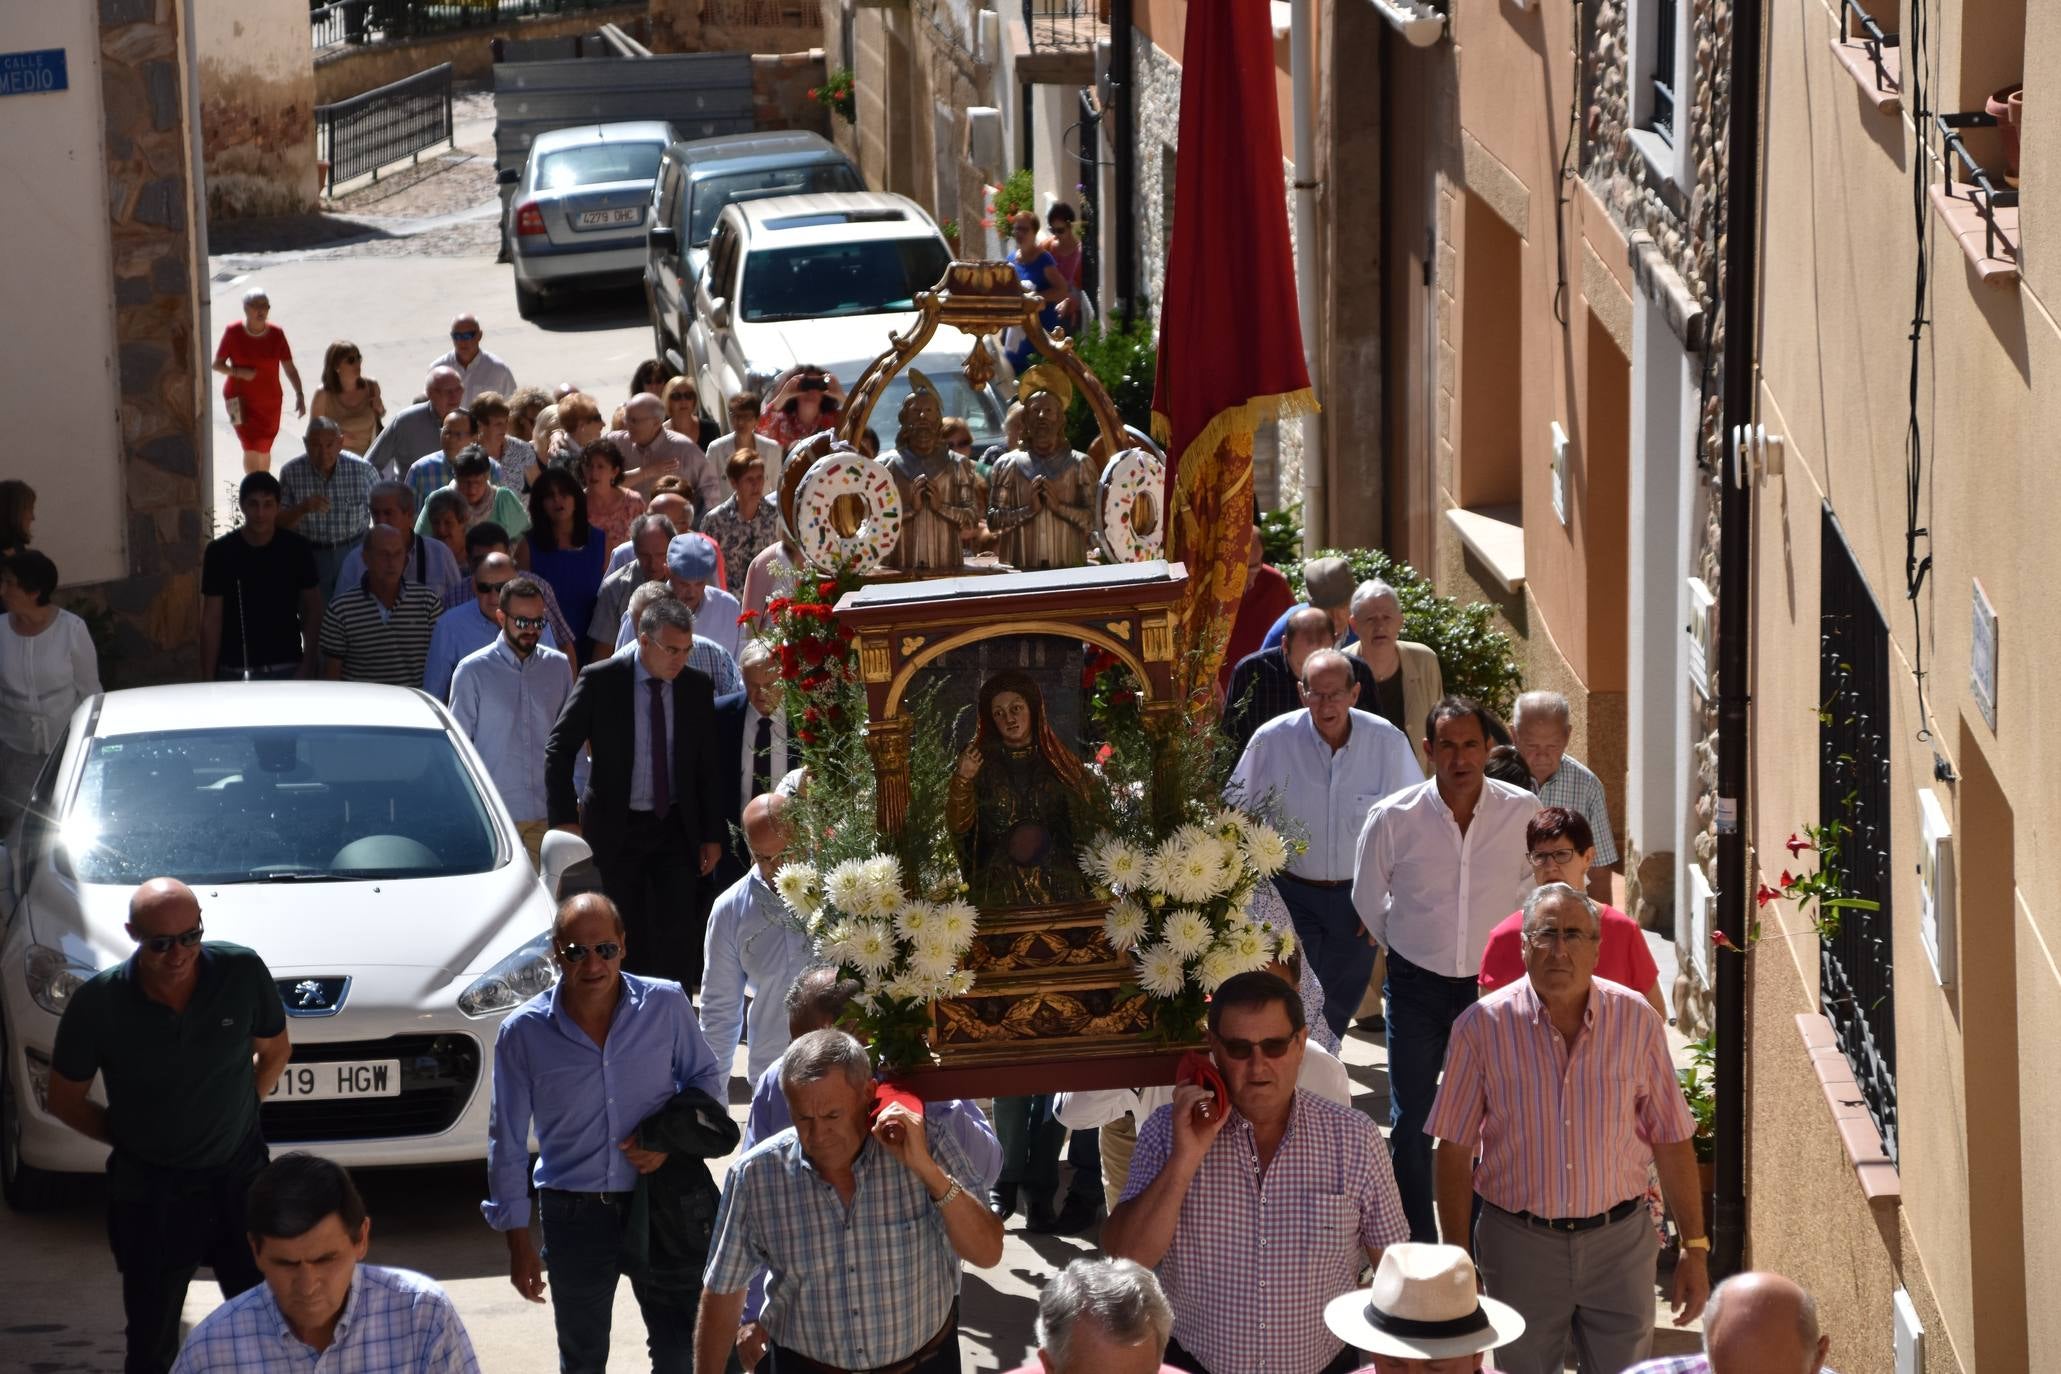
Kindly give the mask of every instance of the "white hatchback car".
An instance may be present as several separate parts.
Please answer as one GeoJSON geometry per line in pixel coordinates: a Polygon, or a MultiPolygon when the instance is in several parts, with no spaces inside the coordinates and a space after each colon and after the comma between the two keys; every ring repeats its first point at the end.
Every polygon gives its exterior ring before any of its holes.
{"type": "Polygon", "coordinates": [[[292,1060],[260,1118],[272,1146],[304,1146],[350,1165],[422,1164],[485,1157],[492,1038],[506,1013],[556,980],[547,945],[558,879],[589,852],[584,840],[557,831],[546,837],[541,881],[475,750],[441,705],[420,691],[360,684],[292,682],[141,688],[88,698],[35,785],[29,810],[9,838],[0,903],[0,1177],[11,1205],[34,1206],[56,1172],[98,1172],[108,1152],[47,1114],[46,1099],[58,1018],[80,982],[134,952],[123,928],[132,890],[149,877],[179,877],[198,894],[206,937],[252,947],[272,970],[289,1016],[292,1060]]]}

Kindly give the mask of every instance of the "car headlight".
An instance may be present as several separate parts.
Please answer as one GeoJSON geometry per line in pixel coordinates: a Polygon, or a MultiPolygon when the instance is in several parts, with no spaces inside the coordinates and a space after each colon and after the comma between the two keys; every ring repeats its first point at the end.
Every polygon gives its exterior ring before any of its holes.
{"type": "Polygon", "coordinates": [[[527,942],[477,978],[457,1000],[458,1009],[467,1017],[482,1017],[513,1008],[555,985],[559,973],[551,955],[550,937],[547,933],[527,942]]]}
{"type": "Polygon", "coordinates": [[[94,976],[97,970],[74,960],[59,950],[40,945],[32,945],[28,951],[25,967],[25,975],[29,993],[35,1003],[50,1014],[62,1017],[71,997],[86,980],[94,976]]]}

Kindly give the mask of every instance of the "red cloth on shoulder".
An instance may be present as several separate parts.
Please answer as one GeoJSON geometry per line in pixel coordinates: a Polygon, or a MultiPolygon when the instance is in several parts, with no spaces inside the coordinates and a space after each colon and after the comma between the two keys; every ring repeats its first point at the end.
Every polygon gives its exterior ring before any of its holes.
{"type": "Polygon", "coordinates": [[[1219,674],[1219,688],[1227,692],[1233,669],[1240,659],[1260,649],[1265,635],[1281,614],[1297,603],[1285,575],[1271,565],[1263,565],[1250,574],[1228,642],[1219,674]]]}
{"type": "MultiPolygon", "coordinates": [[[[1595,975],[1626,986],[1643,995],[1657,981],[1658,969],[1637,922],[1615,907],[1600,905],[1601,942],[1595,975]]],[[[1481,962],[1478,981],[1484,993],[1502,987],[1525,977],[1521,945],[1522,911],[1508,916],[1493,929],[1481,962]]]]}
{"type": "Polygon", "coordinates": [[[874,1100],[869,1119],[877,1120],[881,1113],[890,1105],[899,1103],[921,1120],[924,1115],[923,1102],[919,1097],[905,1088],[886,1080],[875,1084],[874,1100]]]}

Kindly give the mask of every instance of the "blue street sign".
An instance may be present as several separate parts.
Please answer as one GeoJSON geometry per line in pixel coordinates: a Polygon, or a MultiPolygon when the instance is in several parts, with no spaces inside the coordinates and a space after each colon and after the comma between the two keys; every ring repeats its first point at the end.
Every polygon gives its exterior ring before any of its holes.
{"type": "Polygon", "coordinates": [[[68,89],[68,77],[65,51],[61,48],[0,54],[0,96],[54,92],[68,89]]]}

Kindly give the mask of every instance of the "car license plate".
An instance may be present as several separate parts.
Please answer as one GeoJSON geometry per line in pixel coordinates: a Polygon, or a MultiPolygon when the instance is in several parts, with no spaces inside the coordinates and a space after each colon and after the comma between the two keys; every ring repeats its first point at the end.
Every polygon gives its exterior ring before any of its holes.
{"type": "Polygon", "coordinates": [[[642,215],[641,207],[632,206],[617,209],[582,212],[577,219],[578,226],[584,228],[607,227],[636,224],[642,215]]]}
{"type": "Polygon", "coordinates": [[[272,1101],[291,1101],[367,1097],[388,1097],[400,1094],[399,1060],[290,1063],[281,1075],[270,1096],[272,1101]]]}

